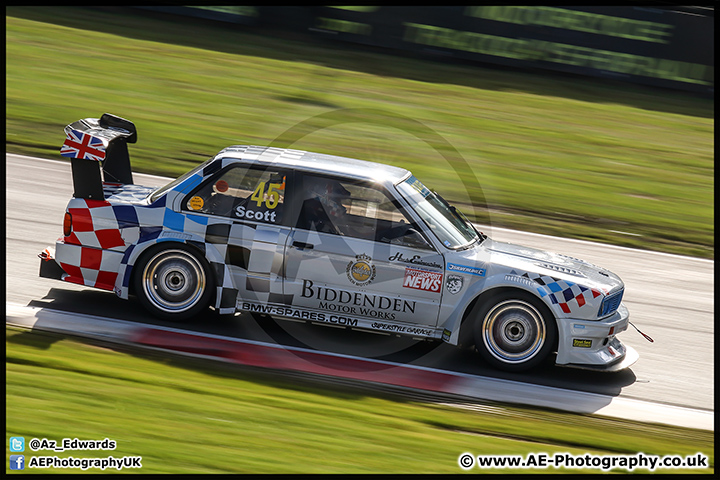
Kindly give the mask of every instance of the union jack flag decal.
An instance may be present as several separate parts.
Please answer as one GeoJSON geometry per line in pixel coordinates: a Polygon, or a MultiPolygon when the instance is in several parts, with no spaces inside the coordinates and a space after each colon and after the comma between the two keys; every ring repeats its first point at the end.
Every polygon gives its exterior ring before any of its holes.
{"type": "Polygon", "coordinates": [[[105,160],[105,147],[101,139],[74,129],[70,130],[60,152],[63,157],[76,158],[100,161],[105,160]]]}

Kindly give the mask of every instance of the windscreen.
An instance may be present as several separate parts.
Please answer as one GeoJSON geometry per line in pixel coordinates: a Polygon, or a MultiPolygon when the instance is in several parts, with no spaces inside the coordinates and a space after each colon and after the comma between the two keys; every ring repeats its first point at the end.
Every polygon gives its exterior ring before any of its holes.
{"type": "Polygon", "coordinates": [[[397,185],[398,190],[409,202],[411,206],[428,226],[433,233],[446,247],[455,249],[465,247],[480,239],[478,233],[468,221],[439,195],[429,190],[414,176],[410,176],[407,180],[397,185]]]}

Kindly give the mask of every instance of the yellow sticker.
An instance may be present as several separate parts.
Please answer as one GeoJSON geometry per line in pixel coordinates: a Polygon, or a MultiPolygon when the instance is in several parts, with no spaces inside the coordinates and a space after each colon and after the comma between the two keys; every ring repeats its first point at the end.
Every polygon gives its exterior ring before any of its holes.
{"type": "Polygon", "coordinates": [[[347,266],[346,269],[347,276],[350,282],[358,286],[364,286],[372,282],[376,275],[376,268],[369,256],[365,254],[356,255],[356,261],[350,261],[347,266]]]}
{"type": "Polygon", "coordinates": [[[587,348],[591,348],[592,346],[592,340],[588,339],[573,339],[573,347],[587,348]]]}
{"type": "Polygon", "coordinates": [[[189,208],[193,210],[199,210],[203,208],[204,204],[204,203],[203,199],[199,196],[194,196],[189,200],[188,204],[189,208]]]}

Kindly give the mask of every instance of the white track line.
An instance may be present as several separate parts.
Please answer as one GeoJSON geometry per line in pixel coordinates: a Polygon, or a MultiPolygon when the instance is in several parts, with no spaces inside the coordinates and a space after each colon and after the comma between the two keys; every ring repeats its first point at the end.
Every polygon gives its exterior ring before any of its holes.
{"type": "Polygon", "coordinates": [[[381,364],[412,370],[414,376],[426,372],[440,373],[453,377],[446,389],[446,393],[488,401],[550,408],[582,414],[592,414],[643,422],[665,424],[714,431],[714,412],[670,405],[660,404],[640,400],[524,383],[509,380],[478,376],[413,365],[409,365],[291,347],[285,347],[267,343],[201,333],[174,328],[157,326],[87,315],[6,303],[6,324],[18,326],[34,330],[43,330],[89,337],[117,343],[129,343],[133,333],[141,329],[148,328],[231,341],[240,344],[254,344],[276,349],[305,351],[320,355],[349,358],[374,364],[381,364]]]}

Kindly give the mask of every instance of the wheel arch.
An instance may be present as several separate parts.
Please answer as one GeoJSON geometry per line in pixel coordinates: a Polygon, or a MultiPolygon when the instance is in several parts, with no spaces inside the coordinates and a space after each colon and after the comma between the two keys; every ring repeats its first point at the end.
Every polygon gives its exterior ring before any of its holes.
{"type": "MultiPolygon", "coordinates": [[[[542,297],[529,290],[517,286],[503,285],[498,285],[483,291],[477,295],[468,303],[463,312],[460,327],[460,333],[458,343],[462,347],[474,344],[472,319],[471,314],[478,303],[482,303],[490,301],[494,298],[500,297],[509,294],[516,294],[521,297],[532,300],[552,322],[556,332],[559,333],[559,327],[556,316],[551,308],[542,297]]],[[[555,352],[558,346],[558,334],[555,337],[555,343],[552,347],[555,352]]]]}
{"type": "MultiPolygon", "coordinates": [[[[213,259],[208,258],[206,249],[200,247],[197,241],[180,239],[156,239],[156,241],[142,243],[137,246],[143,245],[143,248],[134,254],[134,260],[130,265],[132,269],[131,274],[132,278],[140,274],[140,269],[134,267],[144,264],[143,263],[156,250],[173,248],[173,246],[181,245],[189,248],[193,254],[202,259],[208,264],[208,273],[211,277],[215,286],[222,284],[222,279],[216,270],[213,266],[213,259]]],[[[136,295],[134,284],[135,282],[131,280],[129,283],[129,294],[136,295]]],[[[215,302],[217,293],[214,287],[211,298],[211,303],[215,302]]]]}
{"type": "Polygon", "coordinates": [[[197,315],[217,298],[217,274],[214,267],[215,264],[208,259],[202,244],[196,245],[191,241],[169,240],[149,242],[134,257],[133,267],[129,274],[134,294],[138,297],[141,304],[154,315],[167,320],[176,321],[184,321],[197,315]],[[158,277],[159,283],[152,277],[148,275],[148,268],[164,270],[158,277]]]}

